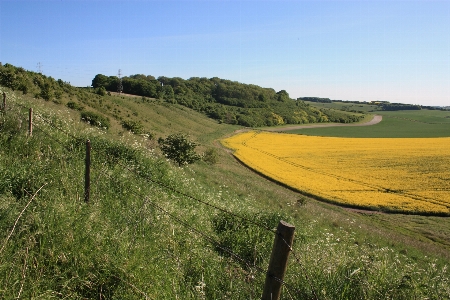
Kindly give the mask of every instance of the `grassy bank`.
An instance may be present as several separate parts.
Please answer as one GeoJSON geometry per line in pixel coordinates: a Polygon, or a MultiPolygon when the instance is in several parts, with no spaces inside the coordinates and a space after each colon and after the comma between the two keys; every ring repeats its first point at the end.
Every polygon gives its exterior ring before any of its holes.
{"type": "MultiPolygon", "coordinates": [[[[97,129],[79,121],[79,113],[60,104],[29,98],[5,89],[11,102],[6,114],[2,114],[0,129],[0,175],[3,179],[0,186],[0,243],[0,294],[2,298],[135,299],[252,299],[260,298],[274,234],[248,220],[273,228],[281,218],[296,225],[296,236],[283,291],[283,299],[374,299],[449,298],[448,245],[437,240],[446,241],[447,237],[436,234],[427,238],[415,231],[414,222],[425,222],[424,227],[438,224],[444,230],[448,230],[448,220],[443,218],[412,219],[408,216],[377,215],[347,210],[309,199],[261,178],[241,165],[214,141],[233,132],[237,127],[216,123],[190,110],[155,101],[147,102],[139,98],[126,99],[122,96],[101,99],[104,106],[117,102],[116,112],[111,108],[111,127],[108,131],[97,129]],[[201,149],[216,148],[219,161],[213,165],[202,162],[183,168],[175,166],[158,153],[154,138],[178,131],[186,132],[202,144],[201,149]],[[84,141],[89,138],[92,144],[92,185],[90,203],[84,203],[84,141]],[[142,123],[146,131],[154,134],[153,139],[129,133],[120,126],[120,119],[131,118],[142,123]],[[16,104],[35,108],[35,129],[32,137],[27,137],[27,110],[16,104]]],[[[93,103],[87,109],[100,113],[106,111],[97,108],[87,92],[82,103],[93,103]]]]}

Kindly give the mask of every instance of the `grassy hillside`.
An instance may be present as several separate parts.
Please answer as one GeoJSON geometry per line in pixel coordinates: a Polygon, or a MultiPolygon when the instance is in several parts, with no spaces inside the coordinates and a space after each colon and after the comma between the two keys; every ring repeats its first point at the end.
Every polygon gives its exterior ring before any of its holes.
{"type": "Polygon", "coordinates": [[[360,115],[352,114],[346,114],[339,111],[326,109],[317,109],[304,103],[290,98],[288,93],[284,90],[277,92],[271,88],[265,88],[250,84],[246,84],[215,77],[211,78],[203,78],[193,77],[186,80],[178,77],[172,78],[161,76],[156,79],[152,76],[139,74],[124,77],[120,79],[116,77],[99,74],[92,80],[92,85],[100,95],[109,92],[117,91],[118,86],[122,86],[123,92],[141,96],[162,99],[169,103],[177,103],[202,113],[222,123],[243,125],[247,127],[272,126],[287,124],[300,124],[322,122],[337,122],[346,123],[355,122],[361,119],[360,115]]]}
{"type": "Polygon", "coordinates": [[[6,114],[1,114],[0,131],[0,243],[0,298],[147,299],[250,299],[260,298],[274,234],[259,225],[273,228],[281,218],[296,225],[296,235],[283,293],[283,299],[373,299],[450,298],[447,266],[450,261],[450,222],[445,218],[377,214],[348,210],[312,200],[263,179],[238,163],[216,141],[241,127],[218,123],[188,108],[154,99],[122,95],[100,96],[87,89],[70,88],[54,101],[42,99],[1,87],[7,94],[8,104],[6,114]],[[218,162],[213,165],[201,162],[181,169],[165,159],[158,151],[156,139],[177,132],[189,133],[192,139],[201,143],[200,152],[212,147],[217,150],[218,162]],[[92,176],[91,201],[84,204],[84,141],[89,138],[92,144],[92,176]],[[111,119],[108,131],[81,122],[80,110],[66,107],[69,102],[77,103],[77,107],[111,119]],[[33,137],[27,137],[27,107],[33,107],[35,113],[33,137]],[[134,121],[145,135],[133,134],[122,127],[124,119],[134,121]]]}

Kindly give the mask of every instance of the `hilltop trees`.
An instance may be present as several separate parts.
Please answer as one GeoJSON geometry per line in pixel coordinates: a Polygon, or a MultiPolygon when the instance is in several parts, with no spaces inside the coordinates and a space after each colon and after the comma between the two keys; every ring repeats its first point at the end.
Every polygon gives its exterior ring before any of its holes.
{"type": "Polygon", "coordinates": [[[420,105],[405,104],[399,103],[383,103],[381,106],[383,111],[388,111],[407,110],[420,110],[422,109],[420,105]]]}
{"type": "Polygon", "coordinates": [[[34,97],[49,100],[60,99],[64,91],[65,92],[73,91],[73,87],[69,84],[61,80],[57,80],[39,73],[28,71],[20,67],[16,67],[7,63],[4,65],[0,65],[0,85],[16,90],[21,91],[25,94],[29,93],[34,95],[34,97]]]}
{"type": "MultiPolygon", "coordinates": [[[[162,92],[161,83],[156,80],[153,76],[146,76],[141,74],[138,74],[127,77],[123,77],[122,80],[123,92],[125,93],[154,98],[159,98],[158,95],[162,92]]],[[[97,88],[104,87],[108,91],[117,91],[118,81],[118,77],[114,76],[106,76],[101,74],[97,74],[92,81],[92,87],[97,88]]]]}
{"type": "MultiPolygon", "coordinates": [[[[360,120],[360,116],[342,113],[327,109],[318,110],[299,99],[292,100],[286,90],[277,91],[271,88],[265,88],[251,84],[245,84],[234,81],[218,78],[192,77],[186,80],[178,77],[172,78],[161,76],[156,79],[150,75],[136,74],[122,78],[123,92],[164,101],[185,106],[205,114],[221,123],[233,124],[251,127],[268,126],[287,124],[299,124],[317,122],[337,122],[348,123],[360,120]]],[[[69,83],[7,64],[0,65],[0,84],[9,88],[32,94],[36,97],[59,102],[63,93],[67,93],[70,97],[79,93],[79,89],[72,87],[69,83]]],[[[117,91],[119,77],[97,74],[92,81],[93,92],[101,96],[105,95],[106,91],[117,91]]]]}
{"type": "Polygon", "coordinates": [[[286,102],[290,100],[289,95],[285,90],[280,90],[282,91],[277,92],[277,100],[282,102],[286,102]]]}
{"type": "Polygon", "coordinates": [[[162,87],[160,93],[158,93],[158,98],[163,99],[164,99],[169,102],[174,103],[175,103],[175,96],[174,91],[171,85],[166,85],[162,87]]]}
{"type": "Polygon", "coordinates": [[[115,78],[108,77],[104,75],[101,74],[97,74],[92,81],[92,87],[94,88],[98,88],[102,87],[106,88],[110,88],[111,81],[113,80],[110,80],[115,78]]]}
{"type": "MultiPolygon", "coordinates": [[[[171,78],[163,76],[156,78],[150,75],[137,74],[122,78],[123,92],[136,95],[159,99],[171,103],[176,103],[190,108],[205,114],[223,123],[236,124],[249,127],[268,126],[287,124],[297,124],[334,121],[347,123],[359,120],[359,117],[324,109],[318,110],[300,100],[292,100],[286,90],[277,91],[271,88],[265,88],[251,84],[245,84],[234,81],[218,78],[192,77],[186,80],[178,77],[171,78]]],[[[118,77],[106,76],[98,73],[92,82],[92,87],[97,88],[103,86],[110,91],[116,91],[118,77]]]]}
{"type": "Polygon", "coordinates": [[[301,98],[297,98],[297,100],[310,101],[310,102],[327,103],[332,103],[332,101],[328,98],[312,97],[299,97],[301,98]]]}

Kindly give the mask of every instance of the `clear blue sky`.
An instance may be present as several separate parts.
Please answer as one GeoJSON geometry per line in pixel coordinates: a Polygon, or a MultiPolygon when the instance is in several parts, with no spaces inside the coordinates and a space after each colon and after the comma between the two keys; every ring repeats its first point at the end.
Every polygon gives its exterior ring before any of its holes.
{"type": "Polygon", "coordinates": [[[327,97],[333,99],[366,101],[379,100],[427,105],[450,105],[450,1],[232,1],[169,1],[65,1],[12,1],[0,0],[0,62],[20,66],[36,72],[40,63],[44,74],[67,81],[76,86],[89,86],[96,74],[117,75],[119,69],[126,75],[140,74],[173,77],[216,77],[287,91],[292,98],[307,96],[327,97]]]}

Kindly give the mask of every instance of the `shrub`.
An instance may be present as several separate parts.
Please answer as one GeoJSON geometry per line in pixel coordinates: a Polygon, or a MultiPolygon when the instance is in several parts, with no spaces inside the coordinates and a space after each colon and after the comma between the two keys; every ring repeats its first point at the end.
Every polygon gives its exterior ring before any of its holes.
{"type": "Polygon", "coordinates": [[[102,86],[96,89],[96,94],[97,94],[101,96],[105,96],[107,93],[105,87],[102,86]]]}
{"type": "Polygon", "coordinates": [[[210,148],[206,150],[203,157],[203,161],[204,161],[207,163],[212,165],[217,163],[218,161],[218,155],[216,149],[212,148],[210,148]]]}
{"type": "Polygon", "coordinates": [[[180,166],[193,163],[201,158],[195,151],[197,144],[189,140],[189,136],[179,133],[170,135],[166,139],[160,138],[158,139],[158,143],[163,154],[168,158],[176,162],[180,166]]]}
{"type": "Polygon", "coordinates": [[[144,129],[142,123],[139,121],[130,120],[126,120],[122,122],[122,127],[127,130],[132,132],[135,134],[140,134],[144,133],[144,129]]]}
{"type": "Polygon", "coordinates": [[[107,139],[96,137],[91,137],[91,144],[94,145],[97,150],[102,152],[107,157],[112,161],[121,160],[129,162],[137,162],[139,156],[137,150],[127,146],[127,145],[111,141],[107,139]]]}
{"type": "Polygon", "coordinates": [[[81,105],[76,102],[72,101],[70,101],[67,103],[67,107],[75,110],[79,110],[80,111],[84,109],[84,106],[81,105]]]}
{"type": "Polygon", "coordinates": [[[99,127],[100,128],[104,128],[108,129],[110,127],[110,123],[109,118],[103,116],[93,112],[83,111],[85,112],[81,112],[81,120],[88,123],[93,126],[99,127]]]}
{"type": "Polygon", "coordinates": [[[46,83],[41,89],[40,97],[47,101],[51,100],[51,97],[52,99],[54,95],[54,91],[53,89],[49,83],[46,83]]]}

